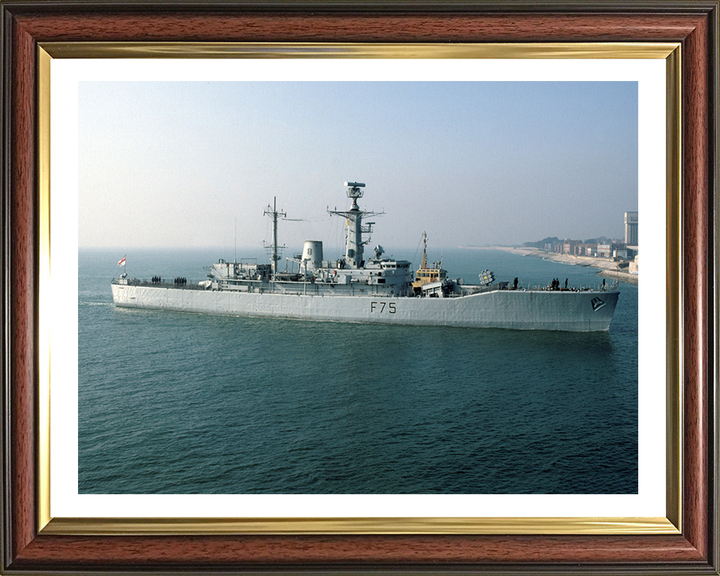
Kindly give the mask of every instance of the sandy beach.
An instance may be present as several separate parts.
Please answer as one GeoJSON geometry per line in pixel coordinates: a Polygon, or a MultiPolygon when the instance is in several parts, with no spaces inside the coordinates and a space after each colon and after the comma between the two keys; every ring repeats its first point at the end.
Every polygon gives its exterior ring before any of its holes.
{"type": "Polygon", "coordinates": [[[530,256],[580,266],[593,267],[599,269],[598,275],[607,277],[634,284],[638,284],[638,276],[639,275],[617,270],[615,261],[604,258],[588,257],[548,252],[532,247],[518,247],[490,246],[486,249],[500,250],[524,256],[530,256]]]}

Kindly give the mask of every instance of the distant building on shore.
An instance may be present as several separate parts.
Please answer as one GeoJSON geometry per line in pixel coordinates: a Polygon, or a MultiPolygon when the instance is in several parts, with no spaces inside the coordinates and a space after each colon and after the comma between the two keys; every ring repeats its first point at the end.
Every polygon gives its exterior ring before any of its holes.
{"type": "Polygon", "coordinates": [[[597,254],[597,243],[585,243],[584,245],[583,243],[584,250],[584,254],[579,254],[582,255],[586,256],[595,257],[597,254]]]}
{"type": "Polygon", "coordinates": [[[574,254],[575,246],[582,242],[578,240],[565,239],[562,244],[562,253],[569,254],[574,254]]]}
{"type": "Polygon", "coordinates": [[[638,246],[638,211],[633,212],[624,212],[625,234],[625,244],[631,246],[638,246]]]}
{"type": "MultiPolygon", "coordinates": [[[[561,240],[556,237],[549,237],[539,241],[523,243],[523,247],[531,247],[549,253],[565,254],[576,256],[613,259],[619,262],[625,262],[625,267],[637,254],[637,244],[631,245],[619,239],[613,239],[602,236],[585,241],[568,239],[561,240]]],[[[630,231],[633,240],[637,241],[637,212],[625,212],[626,223],[634,224],[634,231],[630,231]]]]}
{"type": "Polygon", "coordinates": [[[597,248],[597,243],[580,243],[574,246],[574,254],[577,256],[595,256],[597,248]]]}
{"type": "Polygon", "coordinates": [[[596,251],[599,257],[611,258],[613,255],[613,247],[614,249],[613,243],[598,243],[596,251]]]}

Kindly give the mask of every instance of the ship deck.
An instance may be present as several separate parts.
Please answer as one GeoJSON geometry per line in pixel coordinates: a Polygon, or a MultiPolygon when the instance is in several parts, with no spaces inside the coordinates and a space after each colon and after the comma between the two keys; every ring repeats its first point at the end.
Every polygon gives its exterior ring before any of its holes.
{"type": "Polygon", "coordinates": [[[111,283],[117,285],[121,285],[158,288],[185,290],[195,290],[204,291],[206,288],[197,284],[197,281],[193,284],[189,283],[184,284],[180,284],[172,282],[154,282],[136,279],[129,279],[124,283],[120,283],[117,279],[113,279],[111,283]]]}

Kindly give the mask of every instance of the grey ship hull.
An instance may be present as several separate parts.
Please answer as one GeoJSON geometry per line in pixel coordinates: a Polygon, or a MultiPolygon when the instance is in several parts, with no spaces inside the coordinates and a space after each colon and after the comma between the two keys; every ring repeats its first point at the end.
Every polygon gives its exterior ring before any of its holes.
{"type": "Polygon", "coordinates": [[[204,290],[193,287],[183,288],[112,283],[113,299],[117,307],[167,310],[200,313],[316,320],[427,326],[447,326],[533,330],[587,331],[608,331],[618,299],[618,291],[492,290],[462,296],[443,298],[396,297],[380,295],[335,295],[293,294],[204,290]]]}

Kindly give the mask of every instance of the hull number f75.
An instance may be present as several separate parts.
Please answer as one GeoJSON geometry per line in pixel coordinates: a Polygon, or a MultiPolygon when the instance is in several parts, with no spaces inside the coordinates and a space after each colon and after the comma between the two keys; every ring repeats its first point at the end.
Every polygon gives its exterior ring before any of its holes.
{"type": "Polygon", "coordinates": [[[370,309],[371,313],[385,313],[396,314],[396,304],[391,302],[391,303],[371,301],[370,304],[370,309]]]}

